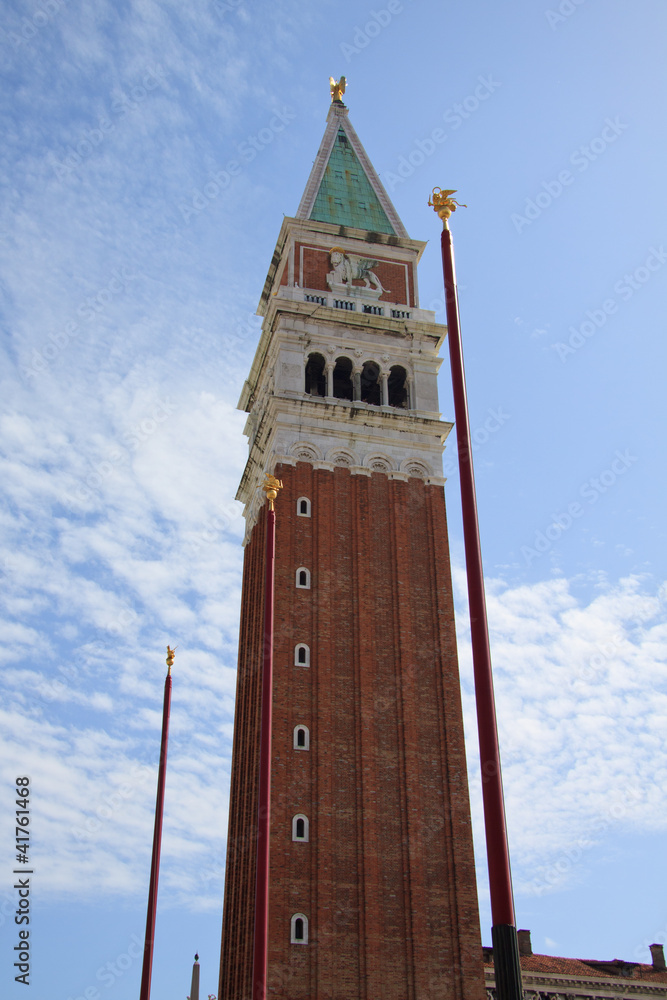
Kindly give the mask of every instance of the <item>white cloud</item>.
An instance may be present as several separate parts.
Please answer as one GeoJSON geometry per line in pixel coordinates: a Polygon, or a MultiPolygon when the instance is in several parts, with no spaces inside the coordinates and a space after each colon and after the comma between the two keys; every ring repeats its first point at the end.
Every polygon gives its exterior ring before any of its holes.
{"type": "MultiPolygon", "coordinates": [[[[654,831],[667,827],[667,628],[664,623],[664,587],[654,594],[646,591],[646,581],[631,576],[615,585],[598,583],[598,593],[587,604],[574,596],[576,582],[560,579],[512,588],[497,580],[488,582],[488,612],[509,835],[516,892],[539,893],[563,887],[580,875],[578,864],[590,850],[615,830],[654,831]]],[[[481,804],[470,645],[468,640],[464,572],[458,567],[454,575],[459,604],[459,646],[464,678],[469,767],[473,777],[473,804],[478,834],[482,835],[481,804]]],[[[484,852],[479,836],[476,851],[484,852]]]]}
{"type": "MultiPolygon", "coordinates": [[[[660,593],[648,593],[638,578],[603,587],[587,602],[574,596],[574,586],[561,579],[515,589],[491,580],[488,601],[510,839],[517,893],[541,893],[571,883],[591,850],[616,829],[653,830],[667,826],[665,730],[667,721],[666,630],[660,618],[660,593]]],[[[6,696],[0,751],[5,781],[12,782],[17,765],[35,777],[35,825],[58,865],[37,851],[45,895],[143,892],[142,875],[150,848],[161,713],[162,657],[152,649],[167,645],[162,633],[142,618],[129,636],[117,628],[102,645],[79,645],[78,658],[58,670],[59,654],[39,644],[37,631],[24,625],[5,632],[16,639],[19,664],[22,645],[36,646],[41,656],[3,670],[1,684],[6,696]]],[[[204,632],[166,574],[137,574],[136,587],[157,610],[163,595],[172,611],[184,610],[175,671],[163,860],[163,901],[212,908],[220,904],[234,690],[234,615],[220,629],[220,611],[237,602],[238,576],[229,577],[226,601],[200,601],[203,619],[210,622],[204,632]]],[[[482,830],[469,651],[464,616],[460,616],[459,637],[476,828],[482,830]]],[[[66,584],[73,618],[91,614],[85,587],[72,576],[66,584]]],[[[112,567],[122,556],[122,546],[96,551],[100,566],[112,567]]],[[[463,596],[463,571],[455,570],[459,602],[463,596]]],[[[10,842],[7,815],[0,825],[5,845],[10,842]]],[[[478,843],[480,880],[486,882],[478,843]]]]}
{"type": "MultiPolygon", "coordinates": [[[[177,645],[163,857],[163,897],[175,903],[190,895],[203,907],[220,906],[220,872],[204,883],[200,875],[203,859],[219,853],[226,828],[226,796],[234,691],[241,562],[242,518],[233,494],[243,467],[242,418],[226,398],[159,381],[168,371],[168,356],[149,375],[131,374],[100,396],[83,369],[71,370],[65,386],[48,371],[41,376],[41,392],[15,387],[21,407],[4,413],[0,439],[7,505],[0,523],[0,559],[4,573],[0,687],[4,709],[0,723],[0,751],[5,788],[22,772],[33,776],[34,857],[45,897],[143,894],[151,842],[166,644],[177,645]]],[[[5,856],[11,843],[8,811],[0,819],[5,856]]]]}

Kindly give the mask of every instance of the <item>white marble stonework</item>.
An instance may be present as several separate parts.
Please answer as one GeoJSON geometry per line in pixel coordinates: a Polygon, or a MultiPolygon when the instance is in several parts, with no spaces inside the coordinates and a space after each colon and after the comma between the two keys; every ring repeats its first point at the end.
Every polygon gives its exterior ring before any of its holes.
{"type": "MultiPolygon", "coordinates": [[[[528,972],[523,969],[522,980],[524,1000],[631,1000],[667,1000],[667,984],[660,982],[652,983],[646,980],[630,980],[624,977],[609,978],[559,975],[551,973],[528,972]]],[[[487,1000],[498,1000],[494,973],[493,969],[485,968],[487,1000]]]]}
{"type": "Polygon", "coordinates": [[[251,450],[236,498],[245,503],[246,539],[265,497],[259,486],[279,463],[309,462],[314,468],[329,471],[341,466],[361,477],[378,473],[403,482],[415,476],[432,485],[443,486],[442,451],[452,425],[440,419],[437,382],[446,327],[436,324],[434,313],[419,309],[417,268],[426,244],[409,237],[351,124],[345,106],[334,103],[329,111],[326,130],[295,218],[284,217],[258,309],[264,318],[260,342],[238,406],[249,414],[245,430],[251,450]],[[343,131],[394,232],[372,232],[310,218],[339,130],[343,131]],[[349,360],[355,396],[360,396],[364,364],[372,362],[379,371],[380,400],[389,401],[390,370],[396,365],[405,369],[408,407],[381,405],[314,394],[322,391],[322,379],[306,390],[306,364],[313,353],[324,359],[322,374],[327,392],[334,392],[333,372],[338,358],[349,360]],[[320,288],[303,287],[307,280],[319,283],[320,288]]]}
{"type": "Polygon", "coordinates": [[[304,300],[309,291],[279,284],[279,272],[276,268],[273,290],[265,297],[265,318],[261,338],[250,374],[238,406],[249,413],[245,430],[251,451],[237,496],[245,505],[246,539],[265,497],[259,488],[267,471],[273,474],[278,463],[310,462],[314,468],[332,470],[337,466],[347,467],[353,475],[369,476],[375,471],[403,481],[415,475],[429,484],[444,485],[442,462],[443,445],[452,425],[440,419],[436,377],[442,361],[438,353],[447,330],[434,322],[434,314],[414,308],[410,319],[396,319],[341,310],[304,300]],[[320,354],[329,368],[341,357],[348,358],[357,372],[370,360],[378,366],[381,379],[396,364],[406,370],[410,409],[311,395],[305,392],[305,368],[310,354],[320,354]]]}

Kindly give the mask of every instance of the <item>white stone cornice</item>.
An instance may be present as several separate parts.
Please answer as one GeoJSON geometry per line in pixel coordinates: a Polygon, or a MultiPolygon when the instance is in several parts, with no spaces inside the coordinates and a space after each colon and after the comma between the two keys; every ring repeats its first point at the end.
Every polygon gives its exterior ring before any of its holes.
{"type": "MultiPolygon", "coordinates": [[[[650,983],[646,979],[608,978],[544,973],[522,970],[522,978],[525,1000],[537,1000],[540,994],[549,994],[552,998],[558,995],[570,998],[580,997],[584,998],[589,997],[599,1000],[615,1000],[619,998],[633,996],[639,998],[644,997],[665,1000],[667,996],[667,983],[650,983]],[[538,994],[532,998],[531,994],[538,994]]],[[[494,970],[487,967],[484,972],[487,989],[495,989],[495,977],[494,970]]]]}
{"type": "Polygon", "coordinates": [[[258,419],[253,435],[249,456],[237,496],[244,504],[248,532],[252,528],[259,510],[260,486],[267,472],[273,474],[277,463],[293,465],[304,460],[319,470],[332,471],[339,466],[348,468],[352,474],[368,476],[378,472],[405,483],[412,475],[423,480],[427,485],[442,486],[445,479],[441,476],[443,443],[452,425],[431,415],[421,416],[407,410],[394,410],[340,400],[328,400],[302,395],[299,399],[268,393],[258,405],[258,419]]]}

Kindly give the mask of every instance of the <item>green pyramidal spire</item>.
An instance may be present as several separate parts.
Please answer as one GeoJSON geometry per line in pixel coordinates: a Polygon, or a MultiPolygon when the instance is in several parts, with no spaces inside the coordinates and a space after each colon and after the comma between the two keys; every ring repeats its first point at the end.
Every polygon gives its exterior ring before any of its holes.
{"type": "Polygon", "coordinates": [[[339,128],[310,216],[312,220],[394,235],[396,234],[343,129],[339,128]]]}
{"type": "Polygon", "coordinates": [[[349,120],[347,107],[339,100],[333,100],[327,118],[327,127],[296,215],[297,218],[396,237],[409,237],[380,179],[349,120]]]}

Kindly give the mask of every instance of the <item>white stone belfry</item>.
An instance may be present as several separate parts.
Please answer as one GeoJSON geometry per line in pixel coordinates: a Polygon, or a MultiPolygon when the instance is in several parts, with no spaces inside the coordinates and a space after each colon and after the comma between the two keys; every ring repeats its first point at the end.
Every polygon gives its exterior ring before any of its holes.
{"type": "Polygon", "coordinates": [[[330,469],[343,464],[354,474],[367,476],[377,471],[397,480],[417,476],[432,484],[442,484],[442,448],[452,425],[439,419],[437,379],[446,327],[435,323],[435,314],[418,308],[417,266],[426,244],[409,238],[347,117],[347,107],[333,103],[322,143],[296,217],[284,219],[258,310],[264,318],[260,342],[238,406],[249,414],[245,432],[250,440],[250,454],[237,496],[244,504],[248,537],[263,498],[258,486],[277,463],[309,462],[316,468],[330,469]]]}

